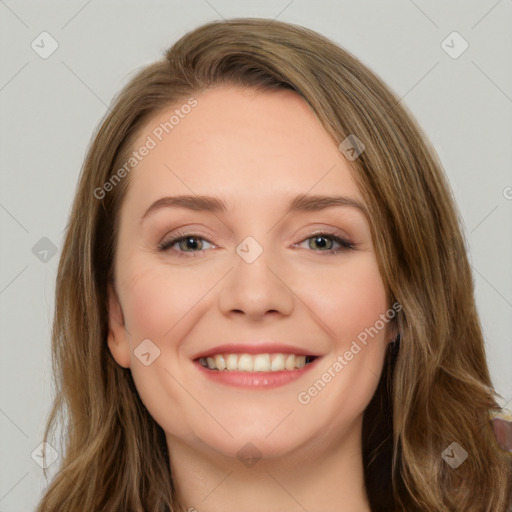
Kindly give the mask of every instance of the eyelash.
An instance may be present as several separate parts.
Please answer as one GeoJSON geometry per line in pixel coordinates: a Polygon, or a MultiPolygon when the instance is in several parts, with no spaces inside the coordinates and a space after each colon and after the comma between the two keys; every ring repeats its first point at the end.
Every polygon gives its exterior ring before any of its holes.
{"type": "MultiPolygon", "coordinates": [[[[323,253],[329,255],[335,255],[348,250],[355,250],[355,245],[346,239],[328,231],[315,233],[301,241],[301,243],[311,238],[330,238],[335,242],[339,243],[341,247],[337,249],[321,250],[314,250],[314,252],[323,253]]],[[[178,232],[173,238],[158,245],[158,250],[163,252],[168,250],[178,242],[187,238],[193,238],[203,240],[212,243],[198,234],[190,233],[178,232]]],[[[204,250],[198,251],[176,251],[179,257],[186,257],[187,252],[194,256],[198,254],[202,254],[204,250]]]]}

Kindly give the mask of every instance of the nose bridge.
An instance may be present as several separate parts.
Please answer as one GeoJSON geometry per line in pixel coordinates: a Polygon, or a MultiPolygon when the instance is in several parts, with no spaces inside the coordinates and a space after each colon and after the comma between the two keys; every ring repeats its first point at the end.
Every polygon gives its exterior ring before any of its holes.
{"type": "Polygon", "coordinates": [[[282,266],[274,251],[266,247],[253,236],[247,236],[235,247],[234,267],[227,277],[222,289],[219,300],[219,305],[223,312],[237,311],[245,313],[249,316],[260,316],[272,310],[289,316],[293,308],[293,294],[286,284],[286,276],[280,276],[282,266]]]}

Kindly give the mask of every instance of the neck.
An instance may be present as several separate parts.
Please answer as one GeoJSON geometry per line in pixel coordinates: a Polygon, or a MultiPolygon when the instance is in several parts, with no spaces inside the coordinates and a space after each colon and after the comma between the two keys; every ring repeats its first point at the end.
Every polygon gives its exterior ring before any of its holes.
{"type": "Polygon", "coordinates": [[[214,452],[201,451],[168,434],[167,439],[174,484],[182,509],[186,511],[209,512],[259,512],[263,509],[267,512],[297,511],[318,512],[332,511],[341,512],[370,512],[364,481],[361,441],[361,422],[348,434],[328,444],[321,436],[291,453],[277,458],[262,458],[251,463],[214,452]]]}

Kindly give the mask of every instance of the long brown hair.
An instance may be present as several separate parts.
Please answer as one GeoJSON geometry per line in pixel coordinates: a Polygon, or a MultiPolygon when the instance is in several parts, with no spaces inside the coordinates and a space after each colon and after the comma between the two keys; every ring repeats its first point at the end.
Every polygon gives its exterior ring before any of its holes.
{"type": "Polygon", "coordinates": [[[350,165],[371,214],[371,230],[380,271],[389,297],[403,306],[397,317],[399,340],[391,346],[377,391],[365,412],[363,427],[363,458],[367,491],[373,511],[424,511],[505,512],[512,501],[512,459],[496,444],[489,418],[490,411],[499,409],[487,367],[482,331],[475,305],[473,281],[459,214],[438,158],[410,113],[381,80],[352,55],[318,33],[299,26],[265,19],[234,19],[209,23],[186,34],[165,53],[165,58],[141,70],[120,93],[95,135],[82,169],[58,269],[52,348],[56,398],[45,429],[45,440],[55,445],[49,435],[62,420],[64,437],[60,447],[61,465],[42,498],[37,512],[179,511],[164,434],[140,401],[129,370],[118,366],[108,350],[107,284],[112,281],[119,208],[129,183],[129,174],[104,191],[128,157],[133,141],[145,123],[163,109],[187,100],[210,86],[229,84],[267,89],[284,87],[294,90],[306,100],[337,145],[354,134],[366,148],[350,165]],[[441,455],[455,441],[469,454],[466,460],[454,470],[441,455]]]}

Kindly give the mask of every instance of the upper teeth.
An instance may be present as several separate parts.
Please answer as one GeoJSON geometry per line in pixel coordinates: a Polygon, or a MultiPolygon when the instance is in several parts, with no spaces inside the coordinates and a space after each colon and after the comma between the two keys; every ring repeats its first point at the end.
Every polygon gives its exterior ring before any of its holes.
{"type": "Polygon", "coordinates": [[[249,372],[256,371],[266,372],[271,371],[293,370],[296,368],[301,368],[305,366],[306,362],[306,356],[302,355],[288,354],[260,354],[252,355],[244,353],[242,354],[218,354],[205,358],[203,357],[198,360],[202,365],[213,370],[236,370],[249,372]]]}

